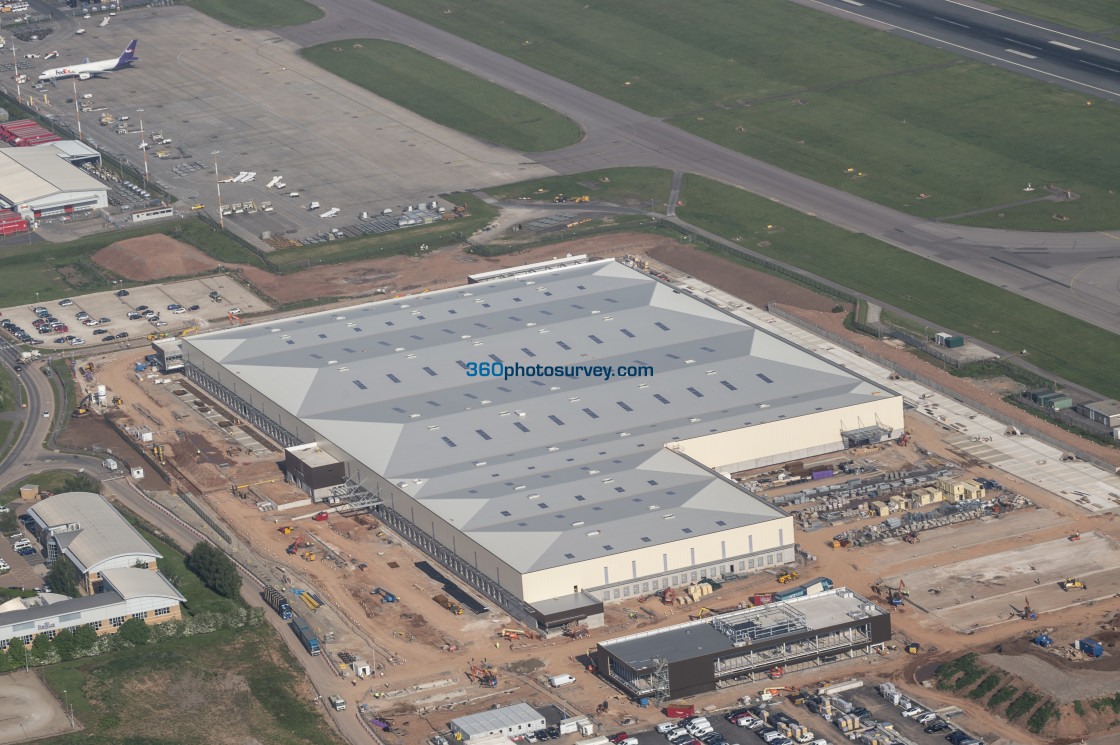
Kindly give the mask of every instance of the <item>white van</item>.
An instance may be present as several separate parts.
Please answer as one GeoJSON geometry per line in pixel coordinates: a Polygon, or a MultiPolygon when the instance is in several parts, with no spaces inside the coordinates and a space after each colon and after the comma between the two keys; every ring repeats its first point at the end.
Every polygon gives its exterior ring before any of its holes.
{"type": "Polygon", "coordinates": [[[556,688],[571,684],[576,682],[576,678],[569,674],[553,675],[549,677],[549,682],[552,687],[556,688]]]}
{"type": "Polygon", "coordinates": [[[13,550],[18,551],[27,548],[31,548],[32,546],[31,542],[25,538],[15,542],[12,546],[13,550]]]}

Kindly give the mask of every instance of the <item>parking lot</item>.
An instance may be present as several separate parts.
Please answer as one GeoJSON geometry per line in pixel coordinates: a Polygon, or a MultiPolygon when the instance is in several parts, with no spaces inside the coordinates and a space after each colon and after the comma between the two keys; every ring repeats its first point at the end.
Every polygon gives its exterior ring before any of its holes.
{"type": "MultiPolygon", "coordinates": [[[[19,554],[13,547],[13,538],[5,537],[0,543],[0,560],[9,566],[9,570],[0,575],[0,586],[31,589],[42,586],[42,577],[45,573],[45,562],[41,551],[41,547],[34,535],[21,526],[19,530],[21,537],[30,541],[36,552],[25,555],[19,554]]],[[[15,510],[15,505],[8,508],[15,510]]]]}
{"type": "MultiPolygon", "coordinates": [[[[26,43],[21,50],[43,54],[58,49],[60,63],[118,57],[131,38],[138,39],[138,62],[129,70],[77,82],[78,94],[89,111],[82,115],[83,138],[143,172],[142,138],[146,140],[148,177],[181,199],[182,210],[201,203],[210,217],[219,218],[213,151],[222,179],[253,171],[254,180],[220,184],[223,204],[272,203],[273,211],[245,211],[225,217],[225,226],[259,245],[262,231],[299,240],[335,227],[357,226],[363,210],[377,216],[387,207],[399,215],[405,206],[437,200],[439,194],[551,175],[551,169],[525,162],[522,155],[438,125],[329,74],[299,57],[297,46],[266,30],[233,29],[185,6],[129,9],[104,27],[92,26],[80,37],[73,32],[80,19],[61,18],[58,31],[45,40],[26,43]],[[337,206],[339,217],[324,221],[319,213],[337,206]],[[104,127],[96,123],[106,113],[116,118],[104,127]],[[266,188],[279,175],[286,188],[266,188]],[[307,209],[312,200],[321,203],[321,210],[307,209]]],[[[36,107],[77,132],[70,81],[56,88],[47,85],[49,105],[42,105],[36,90],[36,107]]],[[[36,68],[25,70],[32,78],[55,61],[36,60],[36,68]]],[[[1,83],[14,95],[10,79],[1,83]]]]}
{"type": "MultiPolygon", "coordinates": [[[[960,711],[955,707],[934,710],[938,715],[937,720],[945,722],[949,725],[934,734],[925,732],[926,724],[919,724],[916,719],[929,712],[920,702],[914,704],[922,709],[922,713],[909,717],[902,716],[902,710],[883,697],[871,681],[862,686],[835,695],[851,704],[854,712],[861,707],[869,712],[862,715],[861,723],[869,721],[888,724],[898,733],[911,742],[920,745],[933,745],[946,742],[945,736],[960,727],[954,722],[952,714],[960,711]]],[[[785,698],[775,698],[763,707],[771,718],[786,718],[811,731],[812,738],[805,737],[810,744],[823,739],[831,745],[838,745],[849,741],[839,728],[811,710],[808,705],[795,705],[785,698]]],[[[765,742],[760,735],[764,730],[740,726],[726,720],[724,710],[710,712],[698,711],[696,715],[702,715],[707,718],[714,732],[723,737],[729,745],[761,745],[765,742]]],[[[626,731],[629,736],[638,740],[639,745],[668,745],[667,737],[654,731],[647,730],[640,732],[626,731]]],[[[604,729],[603,735],[613,738],[617,731],[604,729]]],[[[833,719],[840,717],[841,710],[833,709],[833,719]]],[[[887,737],[886,741],[899,742],[898,738],[887,737]]]]}
{"type": "Polygon", "coordinates": [[[259,313],[271,309],[262,300],[228,276],[219,275],[211,277],[187,280],[180,282],[147,285],[129,290],[110,291],[39,303],[56,319],[67,326],[68,330],[39,333],[33,324],[38,318],[29,305],[1,309],[2,318],[10,320],[42,344],[40,349],[72,347],[72,341],[57,341],[67,335],[85,340],[83,346],[100,345],[105,337],[114,336],[113,341],[133,340],[157,333],[173,336],[192,327],[201,331],[230,324],[229,313],[234,312],[244,314],[259,313]],[[85,326],[77,317],[81,312],[100,322],[95,326],[85,326]],[[153,321],[139,314],[151,310],[159,318],[153,321]],[[169,305],[179,305],[182,312],[167,309],[169,305]],[[210,296],[212,292],[218,293],[218,300],[210,296]]]}

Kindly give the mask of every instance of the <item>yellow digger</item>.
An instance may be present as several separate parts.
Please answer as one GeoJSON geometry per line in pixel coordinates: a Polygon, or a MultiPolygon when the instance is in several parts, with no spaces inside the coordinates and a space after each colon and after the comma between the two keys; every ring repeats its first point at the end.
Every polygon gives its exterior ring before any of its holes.
{"type": "Polygon", "coordinates": [[[1087,590],[1087,585],[1083,582],[1076,578],[1068,578],[1060,583],[1060,585],[1064,591],[1068,591],[1072,589],[1078,589],[1087,590]]]}
{"type": "Polygon", "coordinates": [[[787,571],[777,578],[777,582],[784,584],[789,583],[797,579],[799,575],[793,571],[787,571]]]}

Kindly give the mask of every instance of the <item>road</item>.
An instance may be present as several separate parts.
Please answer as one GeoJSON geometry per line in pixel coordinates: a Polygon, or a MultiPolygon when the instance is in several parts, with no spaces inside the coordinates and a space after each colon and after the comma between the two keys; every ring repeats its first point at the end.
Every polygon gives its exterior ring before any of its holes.
{"type": "Polygon", "coordinates": [[[668,123],[612,101],[369,0],[317,0],[326,13],[323,19],[300,27],[276,29],[277,34],[303,46],[345,38],[372,37],[403,43],[567,114],[581,125],[586,135],[579,143],[556,151],[527,154],[533,160],[563,174],[620,166],[651,166],[697,174],[737,186],[852,231],[865,234],[1022,295],[1113,332],[1120,333],[1120,233],[1043,233],[972,228],[923,220],[828,187],[682,131],[668,123]]]}
{"type": "Polygon", "coordinates": [[[807,7],[829,8],[832,13],[880,28],[886,27],[897,35],[1083,93],[1120,103],[1120,43],[1100,35],[1077,30],[983,5],[952,0],[805,0],[807,7]]]}

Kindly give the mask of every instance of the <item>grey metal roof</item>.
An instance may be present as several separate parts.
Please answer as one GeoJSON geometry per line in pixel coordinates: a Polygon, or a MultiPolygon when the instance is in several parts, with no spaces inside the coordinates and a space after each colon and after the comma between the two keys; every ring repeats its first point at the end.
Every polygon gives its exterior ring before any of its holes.
{"type": "Polygon", "coordinates": [[[112,587],[119,594],[126,599],[137,597],[154,597],[163,598],[176,602],[186,602],[186,598],[179,593],[161,573],[148,569],[129,567],[102,569],[101,575],[112,587]]]}
{"type": "Polygon", "coordinates": [[[28,147],[0,149],[0,195],[18,205],[67,191],[106,191],[106,186],[63,158],[55,148],[28,147]]]}
{"type": "Polygon", "coordinates": [[[332,442],[385,477],[523,573],[768,520],[785,514],[664,447],[676,441],[753,426],[896,395],[889,391],[749,323],[620,263],[610,260],[219,331],[182,340],[188,360],[197,348],[332,442]],[[493,361],[505,364],[652,366],[653,376],[640,378],[554,377],[468,377],[466,364],[493,361]],[[589,531],[611,527],[610,540],[590,540],[589,531]]]}
{"type": "Polygon", "coordinates": [[[92,610],[123,603],[124,599],[116,592],[108,591],[91,595],[4,613],[0,613],[0,626],[14,625],[31,621],[36,621],[56,617],[63,614],[92,610]]]}
{"type": "Polygon", "coordinates": [[[520,725],[528,725],[544,721],[545,716],[526,703],[518,703],[512,705],[460,717],[451,720],[452,726],[460,730],[469,737],[484,735],[520,725]]]}
{"type": "Polygon", "coordinates": [[[60,546],[88,572],[100,571],[98,565],[110,559],[122,556],[157,557],[161,556],[103,496],[94,493],[72,492],[52,496],[29,507],[28,511],[41,524],[51,529],[74,524],[77,530],[55,534],[60,546]]]}

